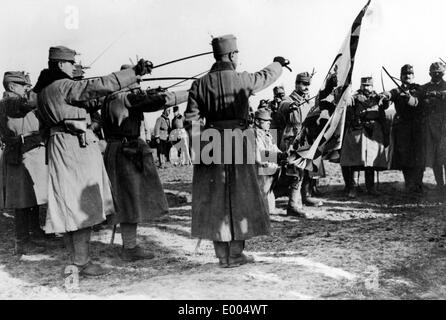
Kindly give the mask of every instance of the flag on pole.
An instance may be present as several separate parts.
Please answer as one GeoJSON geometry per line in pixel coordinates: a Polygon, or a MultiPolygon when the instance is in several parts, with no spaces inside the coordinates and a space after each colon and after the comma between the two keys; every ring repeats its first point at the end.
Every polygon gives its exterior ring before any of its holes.
{"type": "Polygon", "coordinates": [[[345,122],[346,107],[348,102],[351,97],[351,86],[355,57],[359,41],[362,20],[370,4],[371,0],[369,0],[357,16],[329,70],[322,86],[321,92],[325,91],[329,82],[333,83],[333,79],[337,79],[337,83],[326,97],[317,100],[314,106],[309,112],[304,122],[303,126],[302,135],[297,137],[291,147],[289,161],[293,166],[315,172],[317,172],[323,159],[328,159],[334,161],[338,160],[339,156],[339,151],[341,148],[345,122]]]}

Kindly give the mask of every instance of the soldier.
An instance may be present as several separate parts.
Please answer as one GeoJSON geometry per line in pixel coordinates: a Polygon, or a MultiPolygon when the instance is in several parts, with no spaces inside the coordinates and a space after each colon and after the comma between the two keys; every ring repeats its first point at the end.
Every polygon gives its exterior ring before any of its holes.
{"type": "MultiPolygon", "coordinates": [[[[311,76],[307,71],[296,75],[295,90],[281,102],[278,112],[285,121],[280,144],[280,149],[285,152],[288,151],[296,137],[301,134],[302,125],[308,113],[314,105],[314,100],[309,101],[309,87],[311,84],[311,76]]],[[[284,173],[281,178],[283,184],[289,185],[289,200],[287,208],[287,215],[294,216],[305,216],[303,208],[303,205],[312,206],[323,206],[322,202],[311,197],[310,190],[311,181],[310,174],[307,170],[302,170],[298,169],[296,174],[289,176],[284,173]]]]}
{"type": "Polygon", "coordinates": [[[269,102],[268,106],[271,111],[271,119],[272,117],[271,125],[271,129],[276,130],[276,134],[275,138],[277,139],[276,144],[279,145],[282,137],[282,132],[285,127],[285,123],[286,121],[282,115],[282,114],[278,112],[279,107],[281,103],[286,97],[285,90],[283,86],[276,86],[273,90],[273,99],[269,102]]]}
{"type": "Polygon", "coordinates": [[[171,131],[170,122],[169,118],[170,112],[169,108],[165,108],[161,116],[157,118],[155,125],[154,132],[155,140],[156,138],[158,156],[159,160],[159,168],[165,168],[166,161],[170,161],[169,160],[168,156],[170,148],[170,144],[168,140],[170,131],[171,131]]]}
{"type": "Polygon", "coordinates": [[[356,192],[352,184],[353,176],[353,171],[365,171],[365,183],[368,194],[373,195],[377,195],[378,193],[375,188],[374,181],[375,170],[385,170],[387,167],[387,160],[385,150],[385,136],[383,130],[383,126],[385,122],[385,110],[388,106],[388,101],[383,101],[382,96],[377,94],[373,89],[373,81],[372,77],[363,77],[361,80],[361,87],[353,97],[347,106],[345,128],[345,132],[341,154],[340,163],[342,168],[348,196],[352,198],[356,197],[356,192]]]}
{"type": "Polygon", "coordinates": [[[267,201],[269,213],[274,213],[275,209],[275,197],[272,188],[274,179],[277,179],[277,175],[280,171],[280,165],[276,162],[286,159],[287,154],[282,152],[274,142],[270,130],[269,132],[272,119],[269,110],[264,108],[255,112],[254,130],[256,139],[256,160],[258,181],[261,188],[267,201]]]}
{"type": "Polygon", "coordinates": [[[405,182],[406,190],[410,192],[422,193],[422,183],[424,168],[424,162],[422,109],[416,106],[419,100],[411,95],[417,95],[421,85],[414,83],[414,71],[413,66],[406,64],[401,69],[400,78],[402,82],[401,87],[393,89],[389,92],[383,92],[384,97],[394,103],[396,112],[392,123],[393,147],[391,169],[402,170],[405,182]]]}
{"type": "Polygon", "coordinates": [[[444,191],[444,179],[443,168],[446,163],[446,87],[446,83],[443,79],[445,71],[445,65],[441,62],[433,62],[430,67],[430,71],[431,81],[421,87],[419,95],[421,100],[420,104],[424,114],[424,128],[425,136],[424,141],[426,160],[426,167],[432,167],[437,185],[437,190],[444,191]]]}
{"type": "Polygon", "coordinates": [[[89,119],[87,110],[77,104],[86,101],[95,99],[126,87],[137,81],[137,75],[143,75],[151,72],[152,64],[142,58],[134,68],[113,73],[107,76],[76,81],[72,80],[76,51],[62,46],[50,47],[48,69],[43,70],[34,89],[38,94],[39,108],[39,115],[47,130],[48,140],[47,154],[49,175],[48,206],[48,211],[45,229],[47,233],[63,233],[65,243],[71,254],[73,264],[79,268],[79,275],[94,276],[102,275],[108,272],[105,268],[90,261],[89,246],[91,231],[91,227],[104,221],[107,215],[111,214],[115,211],[110,187],[110,183],[97,142],[97,138],[87,126],[89,119]]]}
{"type": "MultiPolygon", "coordinates": [[[[149,221],[154,218],[168,212],[168,204],[150,151],[144,136],[141,138],[141,128],[144,124],[144,113],[157,111],[169,106],[187,101],[187,91],[155,93],[151,93],[140,89],[139,85],[132,85],[129,89],[112,94],[107,97],[101,112],[104,125],[104,132],[107,143],[104,159],[106,169],[111,182],[116,208],[116,214],[109,219],[114,225],[120,223],[123,246],[121,256],[124,261],[134,261],[142,259],[150,259],[154,257],[153,253],[145,250],[137,245],[137,224],[149,221]]],[[[124,64],[120,70],[132,67],[124,64]]]]}
{"type": "Polygon", "coordinates": [[[15,210],[15,254],[21,254],[42,252],[44,248],[44,231],[40,228],[39,215],[39,206],[47,203],[47,178],[48,172],[45,163],[45,146],[40,131],[40,124],[36,114],[37,101],[34,93],[30,91],[31,87],[30,79],[24,72],[10,71],[4,74],[3,84],[6,91],[0,103],[0,130],[1,140],[5,143],[4,158],[4,168],[5,176],[3,177],[5,186],[5,208],[11,208],[15,210]]]}
{"type": "Polygon", "coordinates": [[[184,116],[179,113],[179,107],[174,105],[173,109],[174,113],[174,117],[172,120],[172,130],[169,136],[169,139],[173,145],[170,152],[176,152],[177,158],[179,159],[178,164],[181,165],[190,165],[191,161],[189,153],[189,138],[187,133],[184,127],[184,116]]]}
{"type": "MultiPolygon", "coordinates": [[[[213,241],[216,254],[222,267],[233,267],[253,261],[252,257],[243,254],[245,240],[257,236],[269,234],[270,228],[267,206],[257,180],[255,163],[249,164],[245,161],[241,164],[234,164],[234,154],[230,164],[206,164],[202,163],[194,165],[193,175],[192,208],[192,236],[200,238],[209,239],[213,241]]],[[[257,73],[236,72],[238,53],[236,39],[232,34],[213,38],[212,43],[215,61],[209,73],[193,83],[189,93],[189,99],[185,115],[186,121],[195,123],[205,117],[206,123],[204,129],[213,128],[221,133],[226,129],[246,130],[249,108],[249,96],[271,85],[282,74],[282,67],[290,63],[282,57],[276,57],[273,63],[257,73]]]]}

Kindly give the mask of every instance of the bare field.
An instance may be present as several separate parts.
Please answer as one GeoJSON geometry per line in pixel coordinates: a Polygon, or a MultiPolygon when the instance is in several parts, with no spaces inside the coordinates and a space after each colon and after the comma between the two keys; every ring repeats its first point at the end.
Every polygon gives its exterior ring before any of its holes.
{"type": "Polygon", "coordinates": [[[138,229],[140,244],[153,250],[156,256],[153,260],[125,264],[118,256],[121,241],[119,227],[114,246],[110,245],[111,227],[94,233],[92,245],[92,258],[110,267],[113,272],[107,276],[96,278],[80,278],[79,289],[66,289],[62,275],[66,259],[62,241],[52,241],[46,254],[20,257],[12,255],[14,243],[13,220],[7,213],[0,216],[0,299],[446,299],[446,247],[446,196],[435,191],[431,169],[425,171],[426,194],[418,198],[404,193],[402,175],[396,171],[380,172],[380,197],[373,197],[362,194],[352,201],[344,196],[339,165],[327,163],[327,177],[321,180],[324,204],[322,208],[308,208],[308,219],[287,218],[285,211],[287,201],[284,197],[277,200],[278,213],[271,215],[273,233],[269,236],[248,240],[246,251],[256,257],[256,263],[229,269],[218,268],[211,242],[204,240],[197,247],[197,239],[190,238],[190,227],[192,167],[171,167],[159,171],[170,204],[170,213],[150,224],[142,224],[138,229]]]}

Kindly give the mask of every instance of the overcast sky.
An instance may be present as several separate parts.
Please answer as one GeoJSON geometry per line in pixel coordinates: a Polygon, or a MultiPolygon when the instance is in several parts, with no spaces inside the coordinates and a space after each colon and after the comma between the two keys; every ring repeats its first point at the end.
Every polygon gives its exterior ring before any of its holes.
{"type": "MultiPolygon", "coordinates": [[[[231,33],[238,37],[240,71],[254,72],[269,64],[275,56],[281,55],[291,60],[292,74],[286,70],[276,84],[283,84],[288,94],[293,90],[295,75],[299,72],[316,70],[312,89],[313,93],[318,90],[356,15],[365,4],[365,0],[163,0],[70,0],[17,0],[13,1],[1,1],[0,37],[3,45],[0,55],[0,74],[8,70],[25,70],[30,72],[32,81],[36,82],[40,70],[46,67],[49,47],[53,45],[65,45],[81,53],[78,58],[87,66],[99,56],[104,49],[113,44],[87,71],[86,76],[104,75],[116,70],[137,55],[151,60],[155,65],[177,58],[211,50],[211,35],[216,36],[231,33]],[[76,21],[76,10],[80,14],[76,21]]],[[[363,23],[353,79],[353,88],[358,88],[360,76],[374,75],[375,89],[382,92],[380,69],[383,64],[397,77],[402,64],[409,63],[414,64],[416,82],[427,83],[429,65],[441,57],[446,60],[446,44],[444,32],[444,18],[446,11],[446,1],[442,0],[372,0],[371,11],[363,23]]],[[[190,76],[209,69],[214,59],[209,55],[155,70],[152,76],[190,76]]],[[[255,109],[261,98],[271,98],[273,85],[252,98],[252,105],[255,109]]],[[[385,84],[387,91],[395,86],[386,77],[385,84]]],[[[152,86],[167,85],[170,82],[151,82],[152,86]]],[[[152,125],[159,113],[150,114],[152,125]]]]}

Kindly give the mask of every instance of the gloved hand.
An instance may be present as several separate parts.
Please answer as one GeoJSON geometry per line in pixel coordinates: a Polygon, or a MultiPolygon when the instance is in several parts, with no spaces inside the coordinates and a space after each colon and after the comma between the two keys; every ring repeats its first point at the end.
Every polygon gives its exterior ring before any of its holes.
{"type": "Polygon", "coordinates": [[[288,156],[288,153],[286,152],[280,152],[282,153],[278,153],[277,158],[278,156],[278,162],[280,163],[287,160],[288,156]]]}
{"type": "Polygon", "coordinates": [[[274,58],[273,62],[277,62],[281,64],[282,67],[287,67],[290,63],[290,61],[289,60],[284,58],[285,57],[278,56],[274,58]]]}
{"type": "Polygon", "coordinates": [[[330,93],[338,84],[337,74],[336,73],[332,73],[328,78],[326,82],[326,88],[329,88],[330,93]]]}
{"type": "Polygon", "coordinates": [[[147,74],[151,74],[151,72],[153,68],[153,63],[147,60],[141,59],[140,59],[136,65],[132,68],[135,70],[135,74],[141,76],[147,74]]]}
{"type": "Polygon", "coordinates": [[[387,91],[385,91],[381,93],[378,95],[386,100],[390,100],[391,98],[391,93],[387,91]]]}

